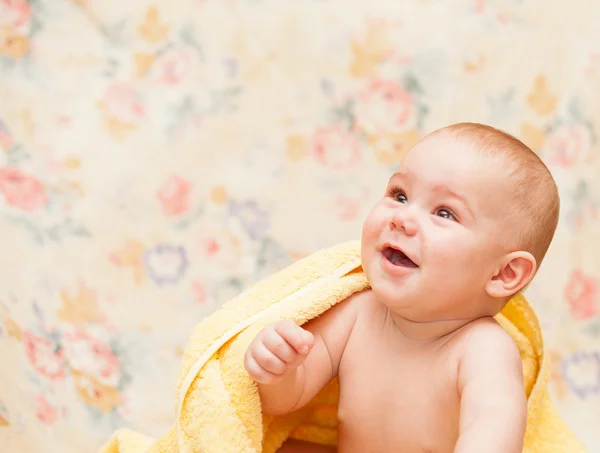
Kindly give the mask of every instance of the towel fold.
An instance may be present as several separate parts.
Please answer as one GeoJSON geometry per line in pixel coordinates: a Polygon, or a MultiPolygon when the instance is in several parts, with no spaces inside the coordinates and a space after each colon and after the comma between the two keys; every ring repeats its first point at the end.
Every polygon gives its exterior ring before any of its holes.
{"type": "MultiPolygon", "coordinates": [[[[244,370],[243,357],[251,341],[264,326],[281,319],[291,319],[301,325],[357,292],[370,287],[360,264],[360,243],[354,241],[316,252],[258,283],[224,305],[221,309],[205,319],[194,329],[182,362],[176,397],[176,421],[174,426],[158,441],[128,430],[116,431],[99,453],[274,453],[287,438],[293,438],[335,446],[337,438],[337,407],[338,389],[337,380],[332,381],[304,409],[282,416],[266,416],[262,414],[257,386],[244,370]]],[[[520,295],[511,299],[496,319],[510,334],[519,348],[523,364],[525,390],[528,398],[528,419],[524,453],[585,453],[585,449],[560,418],[552,404],[547,385],[548,365],[539,324],[534,312],[524,297],[520,295]]]]}

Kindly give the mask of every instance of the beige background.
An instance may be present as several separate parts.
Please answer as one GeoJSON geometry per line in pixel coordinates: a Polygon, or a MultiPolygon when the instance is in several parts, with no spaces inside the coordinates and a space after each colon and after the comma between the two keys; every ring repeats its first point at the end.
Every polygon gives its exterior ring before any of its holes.
{"type": "Polygon", "coordinates": [[[599,297],[600,267],[600,11],[594,0],[577,2],[500,0],[322,1],[289,2],[212,0],[195,1],[0,0],[0,449],[4,452],[94,452],[115,428],[126,426],[157,437],[173,421],[173,389],[182,347],[193,324],[251,283],[312,251],[359,235],[362,219],[379,195],[403,152],[428,131],[459,120],[483,121],[518,135],[543,157],[559,182],[563,202],[560,226],[549,256],[528,295],[540,314],[553,362],[552,390],[561,413],[594,453],[600,453],[600,340],[599,297]]]}

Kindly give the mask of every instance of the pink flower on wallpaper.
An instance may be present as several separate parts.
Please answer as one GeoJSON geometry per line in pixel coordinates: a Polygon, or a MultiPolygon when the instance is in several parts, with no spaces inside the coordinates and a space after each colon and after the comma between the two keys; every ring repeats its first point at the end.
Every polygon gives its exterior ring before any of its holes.
{"type": "Polygon", "coordinates": [[[42,185],[38,180],[22,172],[18,169],[5,167],[0,169],[0,192],[4,197],[7,203],[12,206],[21,210],[31,212],[39,209],[45,206],[48,202],[48,198],[42,185]]]}
{"type": "Polygon", "coordinates": [[[206,305],[209,295],[204,285],[198,280],[193,280],[191,284],[192,291],[195,302],[201,305],[206,305]]]}
{"type": "Polygon", "coordinates": [[[105,93],[104,99],[102,103],[106,114],[110,117],[115,119],[122,123],[130,124],[134,124],[141,120],[145,114],[144,107],[138,94],[130,84],[115,82],[108,87],[105,93]]]}
{"type": "Polygon", "coordinates": [[[548,139],[546,146],[549,157],[548,156],[549,163],[563,167],[570,167],[579,161],[586,155],[590,148],[591,144],[591,138],[588,129],[581,125],[574,124],[562,126],[551,133],[548,139]]]}
{"type": "Polygon", "coordinates": [[[163,211],[166,216],[173,217],[187,212],[189,208],[189,200],[191,185],[188,181],[178,176],[172,176],[165,182],[159,190],[157,195],[159,200],[162,205],[163,211]]]}
{"type": "Polygon", "coordinates": [[[571,313],[574,319],[581,320],[586,320],[591,318],[598,313],[597,301],[598,293],[598,282],[584,274],[579,270],[575,270],[572,274],[565,290],[565,297],[570,307],[571,313]]]}
{"type": "Polygon", "coordinates": [[[36,399],[36,418],[41,422],[46,425],[52,425],[57,421],[58,417],[58,411],[52,406],[48,402],[41,394],[36,399]]]}
{"type": "Polygon", "coordinates": [[[340,125],[335,125],[328,127],[323,127],[316,130],[313,136],[312,143],[312,153],[315,160],[322,165],[334,169],[342,169],[349,168],[357,164],[360,159],[360,150],[356,135],[348,131],[340,125]]]}
{"type": "Polygon", "coordinates": [[[370,84],[358,97],[356,108],[356,119],[361,128],[370,134],[387,133],[392,132],[397,133],[407,122],[414,110],[414,100],[412,95],[396,82],[383,80],[374,80],[370,84]]]}
{"type": "Polygon", "coordinates": [[[57,379],[65,376],[65,369],[64,352],[59,346],[47,339],[36,336],[30,332],[26,331],[23,338],[27,356],[30,362],[39,373],[51,379],[57,379]]]}
{"type": "Polygon", "coordinates": [[[171,85],[176,85],[190,78],[190,77],[197,68],[198,58],[196,51],[190,47],[183,47],[170,50],[165,53],[158,58],[155,63],[155,67],[157,70],[157,78],[160,83],[171,85]]]}
{"type": "Polygon", "coordinates": [[[27,0],[0,0],[0,26],[8,26],[18,28],[28,25],[30,23],[31,13],[31,9],[27,0]]]}
{"type": "MultiPolygon", "coordinates": [[[[220,273],[223,269],[227,269],[227,272],[232,272],[240,268],[247,260],[244,259],[247,255],[244,250],[242,240],[243,235],[239,236],[229,231],[228,226],[223,222],[209,220],[202,223],[197,240],[197,247],[194,251],[200,258],[201,262],[207,265],[212,269],[219,269],[220,273]]],[[[245,241],[249,241],[248,237],[245,241]]]]}
{"type": "Polygon", "coordinates": [[[335,203],[337,210],[338,214],[338,218],[343,221],[350,221],[354,220],[358,216],[360,209],[360,200],[342,196],[335,199],[335,203]]]}
{"type": "Polygon", "coordinates": [[[82,331],[78,331],[72,334],[67,334],[65,340],[65,355],[71,367],[72,368],[95,378],[103,384],[113,387],[117,385],[120,374],[120,364],[119,360],[108,344],[91,336],[87,333],[82,331]]]}

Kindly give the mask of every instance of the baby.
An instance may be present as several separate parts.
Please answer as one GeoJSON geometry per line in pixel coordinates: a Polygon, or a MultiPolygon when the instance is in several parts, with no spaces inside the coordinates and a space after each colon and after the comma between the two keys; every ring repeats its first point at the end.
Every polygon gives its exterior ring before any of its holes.
{"type": "MultiPolygon", "coordinates": [[[[511,337],[493,318],[510,298],[531,282],[551,242],[558,221],[559,197],[552,175],[536,154],[516,138],[488,126],[464,122],[433,132],[409,151],[388,183],[386,193],[370,212],[363,225],[361,251],[362,267],[372,288],[354,295],[303,326],[284,321],[266,327],[256,336],[245,356],[246,370],[257,381],[264,413],[285,414],[306,405],[333,377],[340,377],[338,452],[467,453],[522,453],[527,411],[520,354],[511,337]]],[[[279,452],[332,452],[326,447],[289,440],[279,452]]]]}

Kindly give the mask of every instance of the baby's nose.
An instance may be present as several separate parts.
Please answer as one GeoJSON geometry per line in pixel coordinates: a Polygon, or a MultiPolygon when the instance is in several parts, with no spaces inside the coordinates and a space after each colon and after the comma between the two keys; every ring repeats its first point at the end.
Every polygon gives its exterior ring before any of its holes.
{"type": "Polygon", "coordinates": [[[390,226],[392,230],[403,230],[404,233],[409,236],[412,236],[416,234],[418,230],[418,225],[414,216],[407,207],[403,209],[397,209],[392,217],[390,221],[390,226]]]}

